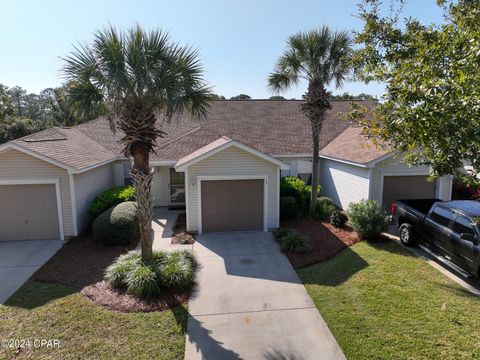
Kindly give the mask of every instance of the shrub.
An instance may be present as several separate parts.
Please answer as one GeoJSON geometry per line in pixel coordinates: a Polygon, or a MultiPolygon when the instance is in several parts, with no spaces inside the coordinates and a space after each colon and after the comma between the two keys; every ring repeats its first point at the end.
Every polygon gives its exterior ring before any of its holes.
{"type": "Polygon", "coordinates": [[[95,198],[90,207],[88,212],[89,216],[92,221],[96,219],[99,215],[112,207],[123,202],[131,201],[135,201],[135,191],[133,186],[128,186],[124,187],[116,187],[108,190],[102,193],[97,197],[95,198]]]}
{"type": "Polygon", "coordinates": [[[378,237],[381,233],[387,229],[389,221],[389,218],[385,210],[382,209],[376,201],[370,200],[362,200],[359,202],[350,204],[348,213],[353,228],[357,233],[361,239],[370,239],[372,240],[378,237]]]}
{"type": "Polygon", "coordinates": [[[150,298],[156,296],[164,289],[183,289],[191,285],[194,279],[194,273],[196,266],[196,260],[194,256],[191,252],[182,250],[170,252],[158,251],[153,251],[153,262],[146,264],[141,261],[141,255],[139,251],[134,250],[117,258],[106,270],[104,278],[114,289],[120,290],[124,290],[128,293],[141,298],[150,298]]]}
{"type": "Polygon", "coordinates": [[[127,293],[131,294],[138,297],[143,298],[154,297],[160,293],[160,288],[158,280],[158,275],[157,273],[158,267],[154,266],[154,264],[146,264],[139,262],[136,267],[135,265],[128,274],[126,279],[127,285],[127,293]]]}
{"type": "Polygon", "coordinates": [[[312,215],[314,219],[322,221],[329,221],[332,214],[336,209],[334,205],[326,201],[321,201],[323,202],[317,202],[314,212],[312,215]]]}
{"type": "Polygon", "coordinates": [[[292,176],[288,176],[281,179],[280,186],[280,196],[289,196],[295,198],[297,206],[299,210],[306,210],[308,206],[311,188],[306,186],[304,182],[300,179],[292,176]]]}
{"type": "Polygon", "coordinates": [[[317,203],[325,202],[330,204],[333,205],[334,205],[333,200],[330,198],[325,196],[321,196],[317,198],[317,203]]]}
{"type": "Polygon", "coordinates": [[[294,218],[298,217],[299,213],[295,197],[291,196],[281,196],[280,199],[280,217],[282,220],[294,218]]]}
{"type": "Polygon", "coordinates": [[[452,199],[457,200],[480,200],[480,184],[478,180],[473,178],[470,176],[459,176],[454,178],[452,189],[452,199]]]}
{"type": "Polygon", "coordinates": [[[95,239],[107,245],[123,245],[131,243],[139,238],[139,228],[137,216],[137,204],[134,202],[124,202],[109,209],[97,217],[93,224],[93,232],[95,239]]]}
{"type": "Polygon", "coordinates": [[[161,286],[168,288],[183,289],[189,286],[193,282],[195,265],[192,258],[183,251],[172,251],[169,255],[165,263],[160,267],[161,277],[161,286]]]}
{"type": "Polygon", "coordinates": [[[348,221],[348,217],[344,212],[337,210],[335,210],[330,217],[330,223],[334,226],[338,228],[342,228],[346,223],[348,221]]]}
{"type": "Polygon", "coordinates": [[[306,252],[310,249],[307,239],[303,236],[297,233],[295,230],[286,228],[279,228],[273,232],[275,239],[279,243],[281,250],[285,252],[289,251],[293,252],[302,253],[306,252]]]}
{"type": "Polygon", "coordinates": [[[116,261],[107,267],[105,273],[104,279],[109,282],[112,287],[118,289],[127,289],[127,282],[126,280],[129,273],[141,262],[141,258],[139,253],[135,251],[128,252],[130,253],[119,256],[116,261]]]}
{"type": "Polygon", "coordinates": [[[186,245],[193,244],[195,241],[194,236],[191,234],[186,232],[182,232],[174,235],[172,239],[172,244],[177,244],[186,245]]]}

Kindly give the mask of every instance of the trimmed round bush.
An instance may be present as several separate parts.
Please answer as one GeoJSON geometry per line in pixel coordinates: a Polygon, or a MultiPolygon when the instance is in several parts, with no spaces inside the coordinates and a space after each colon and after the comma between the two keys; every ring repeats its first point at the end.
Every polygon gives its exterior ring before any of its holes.
{"type": "Polygon", "coordinates": [[[307,252],[310,248],[307,238],[297,233],[295,230],[287,228],[279,228],[273,232],[274,236],[276,240],[279,244],[282,251],[285,252],[289,251],[299,253],[303,253],[307,252]]]}
{"type": "Polygon", "coordinates": [[[325,196],[321,196],[317,198],[317,203],[326,202],[332,205],[334,205],[333,200],[330,198],[325,196]]]}
{"type": "Polygon", "coordinates": [[[314,219],[322,221],[329,221],[332,214],[336,209],[335,206],[327,201],[323,201],[321,202],[317,202],[314,212],[312,215],[314,219]]]}
{"type": "Polygon", "coordinates": [[[344,212],[337,210],[335,210],[330,217],[330,223],[334,226],[338,228],[342,228],[346,223],[348,221],[348,217],[344,212]]]}
{"type": "Polygon", "coordinates": [[[295,197],[291,196],[281,196],[280,199],[280,217],[282,220],[294,218],[298,217],[299,214],[297,205],[295,197]]]}
{"type": "Polygon", "coordinates": [[[139,228],[137,216],[137,206],[136,202],[124,202],[111,208],[99,215],[93,224],[93,232],[95,239],[107,245],[127,245],[139,239],[139,228]]]}
{"type": "Polygon", "coordinates": [[[370,200],[362,200],[359,202],[350,204],[349,207],[348,214],[353,228],[361,239],[373,240],[378,238],[382,232],[386,231],[388,227],[389,219],[388,215],[376,201],[370,200]]]}
{"type": "Polygon", "coordinates": [[[126,254],[119,256],[106,270],[104,278],[114,289],[121,290],[140,298],[151,298],[157,296],[163,289],[185,289],[193,283],[196,266],[197,263],[194,255],[190,251],[184,250],[180,250],[171,252],[159,251],[153,251],[153,261],[146,264],[141,260],[141,255],[139,251],[133,250],[126,254]]]}
{"type": "Polygon", "coordinates": [[[126,186],[124,187],[116,187],[108,190],[102,193],[97,197],[93,201],[89,209],[88,213],[91,220],[95,220],[99,215],[112,207],[118,204],[129,201],[135,201],[135,190],[133,186],[126,186]]]}

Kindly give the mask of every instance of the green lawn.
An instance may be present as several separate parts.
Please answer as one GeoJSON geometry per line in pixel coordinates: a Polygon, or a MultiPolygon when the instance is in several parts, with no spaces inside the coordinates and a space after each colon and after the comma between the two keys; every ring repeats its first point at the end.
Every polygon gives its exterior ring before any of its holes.
{"type": "MultiPolygon", "coordinates": [[[[56,359],[60,358],[105,359],[119,358],[132,359],[183,359],[184,352],[187,311],[185,307],[179,307],[161,312],[141,313],[124,313],[108,310],[92,303],[75,289],[57,285],[35,282],[28,282],[11,298],[5,306],[0,306],[0,340],[11,339],[60,339],[60,348],[25,348],[19,352],[19,357],[56,359]]],[[[0,359],[11,358],[16,350],[0,348],[0,359]]]]}
{"type": "Polygon", "coordinates": [[[373,245],[362,241],[327,261],[297,271],[312,298],[348,359],[469,359],[480,358],[480,299],[472,295],[437,271],[424,261],[411,255],[409,251],[391,241],[373,245]]]}

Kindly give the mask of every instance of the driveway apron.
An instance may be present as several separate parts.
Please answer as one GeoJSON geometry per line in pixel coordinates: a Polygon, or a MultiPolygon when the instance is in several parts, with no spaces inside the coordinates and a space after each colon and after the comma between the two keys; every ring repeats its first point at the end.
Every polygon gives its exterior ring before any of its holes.
{"type": "Polygon", "coordinates": [[[280,251],[271,234],[259,232],[237,232],[235,233],[214,233],[198,236],[193,248],[200,262],[197,278],[198,284],[189,304],[189,314],[185,356],[185,360],[203,359],[346,359],[288,260],[280,251]]]}
{"type": "Polygon", "coordinates": [[[63,243],[61,240],[30,240],[26,241],[0,241],[0,306],[19,288],[47,261],[62,247],[63,243]]]}

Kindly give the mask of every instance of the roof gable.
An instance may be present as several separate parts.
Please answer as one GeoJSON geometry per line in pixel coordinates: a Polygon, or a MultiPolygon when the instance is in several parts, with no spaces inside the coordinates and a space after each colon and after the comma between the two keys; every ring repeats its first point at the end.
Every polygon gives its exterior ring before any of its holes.
{"type": "Polygon", "coordinates": [[[230,138],[226,137],[221,137],[204,147],[178,160],[174,168],[178,171],[185,171],[188,167],[222,151],[232,147],[236,147],[248,153],[263,159],[276,165],[283,169],[289,169],[289,164],[275,158],[230,138]]]}

